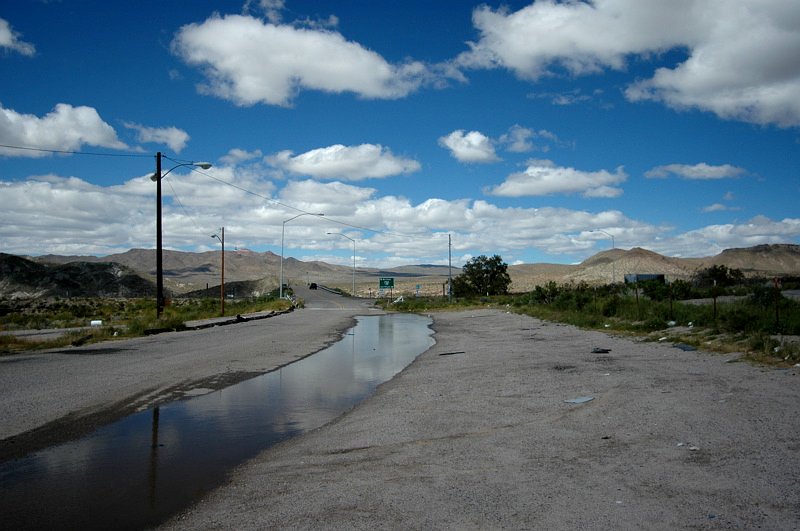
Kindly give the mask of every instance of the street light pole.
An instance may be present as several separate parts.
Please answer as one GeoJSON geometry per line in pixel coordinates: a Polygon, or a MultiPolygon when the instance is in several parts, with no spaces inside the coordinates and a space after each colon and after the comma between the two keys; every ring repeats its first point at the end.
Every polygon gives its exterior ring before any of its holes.
{"type": "MultiPolygon", "coordinates": [[[[604,234],[610,238],[612,243],[612,252],[615,248],[615,241],[613,235],[603,230],[599,229],[595,229],[590,232],[599,232],[604,234]]],[[[612,284],[615,284],[615,265],[613,257],[611,262],[612,266],[612,284]]]]}
{"type": "Polygon", "coordinates": [[[353,242],[353,260],[352,283],[352,297],[356,298],[355,283],[356,261],[356,240],[345,235],[340,233],[335,233],[329,232],[326,234],[332,235],[336,235],[341,236],[353,242]]]}
{"type": "Polygon", "coordinates": [[[164,307],[163,282],[162,235],[162,193],[161,188],[162,172],[162,153],[157,151],[156,158],[156,172],[154,176],[156,183],[157,204],[156,221],[156,248],[156,259],[157,263],[156,268],[157,279],[156,310],[156,318],[159,319],[164,307]]]}
{"type": "Polygon", "coordinates": [[[324,216],[324,213],[314,213],[304,212],[286,220],[285,219],[282,223],[281,250],[280,275],[279,298],[283,299],[284,271],[284,245],[285,227],[286,223],[295,219],[299,217],[307,215],[320,216],[324,216]]]}
{"type": "Polygon", "coordinates": [[[448,302],[452,302],[452,247],[451,234],[448,234],[448,261],[449,259],[448,265],[449,269],[448,270],[448,302]]]}
{"type": "Polygon", "coordinates": [[[210,237],[218,239],[221,243],[221,275],[220,296],[221,316],[225,316],[225,299],[224,276],[224,263],[225,252],[224,241],[224,226],[220,228],[221,237],[215,234],[210,237]]]}
{"type": "Polygon", "coordinates": [[[205,169],[209,169],[212,165],[207,162],[190,162],[178,164],[162,174],[162,154],[159,150],[156,155],[156,172],[150,179],[156,182],[157,207],[156,210],[156,272],[157,277],[156,314],[158,320],[161,316],[164,306],[163,271],[162,232],[162,199],[161,182],[164,177],[176,168],[183,166],[195,166],[205,169]]]}

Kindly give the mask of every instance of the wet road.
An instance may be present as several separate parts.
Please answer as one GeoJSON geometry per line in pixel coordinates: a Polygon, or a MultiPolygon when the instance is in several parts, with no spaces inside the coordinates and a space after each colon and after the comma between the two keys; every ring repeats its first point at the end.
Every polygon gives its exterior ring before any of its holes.
{"type": "Polygon", "coordinates": [[[36,438],[62,437],[77,427],[84,430],[135,411],[208,389],[218,389],[275,369],[320,350],[339,339],[343,331],[354,323],[354,316],[376,314],[369,301],[344,298],[327,292],[295,287],[297,295],[306,301],[307,308],[266,319],[194,331],[174,332],[139,338],[43,352],[34,352],[0,358],[0,460],[7,458],[9,449],[33,444],[36,438]],[[29,431],[43,427],[38,433],[31,435],[29,431]]]}
{"type": "Polygon", "coordinates": [[[221,486],[232,469],[276,443],[319,427],[344,413],[373,392],[376,386],[392,377],[432,344],[430,318],[407,314],[363,316],[341,341],[322,351],[273,372],[240,383],[220,391],[168,404],[129,416],[79,439],[0,465],[0,513],[10,528],[141,529],[152,527],[197,500],[199,494],[221,486]]]}

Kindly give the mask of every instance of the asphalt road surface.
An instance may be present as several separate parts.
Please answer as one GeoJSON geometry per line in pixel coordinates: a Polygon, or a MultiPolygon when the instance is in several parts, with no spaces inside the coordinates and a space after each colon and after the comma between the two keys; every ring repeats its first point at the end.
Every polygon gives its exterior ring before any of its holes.
{"type": "MultiPolygon", "coordinates": [[[[269,449],[236,470],[228,483],[164,526],[173,529],[664,529],[799,529],[800,521],[800,368],[777,369],[734,362],[739,356],[682,351],[666,343],[646,343],[489,309],[433,314],[436,344],[367,400],[332,423],[269,449]]],[[[309,308],[273,318],[190,332],[175,333],[54,352],[0,357],[0,450],[7,459],[14,448],[35,446],[49,436],[59,437],[112,416],[192,393],[224,386],[315,352],[337,340],[356,315],[374,312],[360,302],[337,298],[327,293],[298,290],[309,308]]]]}
{"type": "Polygon", "coordinates": [[[294,292],[306,301],[306,308],[271,318],[192,331],[174,332],[127,340],[107,342],[86,346],[0,357],[0,461],[30,450],[74,437],[127,414],[164,402],[221,388],[272,370],[319,351],[339,339],[343,331],[354,323],[354,316],[376,313],[371,301],[345,298],[322,290],[309,290],[300,286],[294,292]]]}
{"type": "Polygon", "coordinates": [[[528,529],[557,530],[800,529],[800,385],[799,368],[777,369],[732,362],[738,355],[714,355],[700,351],[686,352],[666,343],[647,343],[493,310],[433,313],[436,344],[359,406],[328,425],[269,449],[236,470],[228,483],[165,526],[171,529],[528,529]]]}

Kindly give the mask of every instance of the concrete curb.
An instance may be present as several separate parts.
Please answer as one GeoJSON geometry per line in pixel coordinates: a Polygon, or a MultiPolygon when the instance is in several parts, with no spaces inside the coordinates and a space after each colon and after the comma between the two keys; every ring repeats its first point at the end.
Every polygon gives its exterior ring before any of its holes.
{"type": "Polygon", "coordinates": [[[264,319],[292,312],[295,308],[290,308],[283,311],[268,311],[251,313],[242,315],[238,314],[234,317],[223,317],[189,321],[185,322],[184,326],[186,330],[198,330],[218,326],[222,326],[257,320],[264,319]]]}

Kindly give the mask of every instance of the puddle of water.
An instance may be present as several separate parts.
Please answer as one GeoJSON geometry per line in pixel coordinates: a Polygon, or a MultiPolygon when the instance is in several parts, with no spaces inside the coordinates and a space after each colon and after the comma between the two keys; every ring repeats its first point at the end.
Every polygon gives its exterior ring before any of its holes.
{"type": "Polygon", "coordinates": [[[88,436],[0,465],[0,514],[5,528],[140,529],[159,524],[225,481],[226,475],[236,466],[278,442],[329,422],[371,394],[378,385],[392,378],[434,343],[429,318],[406,314],[358,317],[358,323],[338,344],[281,369],[218,391],[135,414],[105,427],[88,436]]]}

